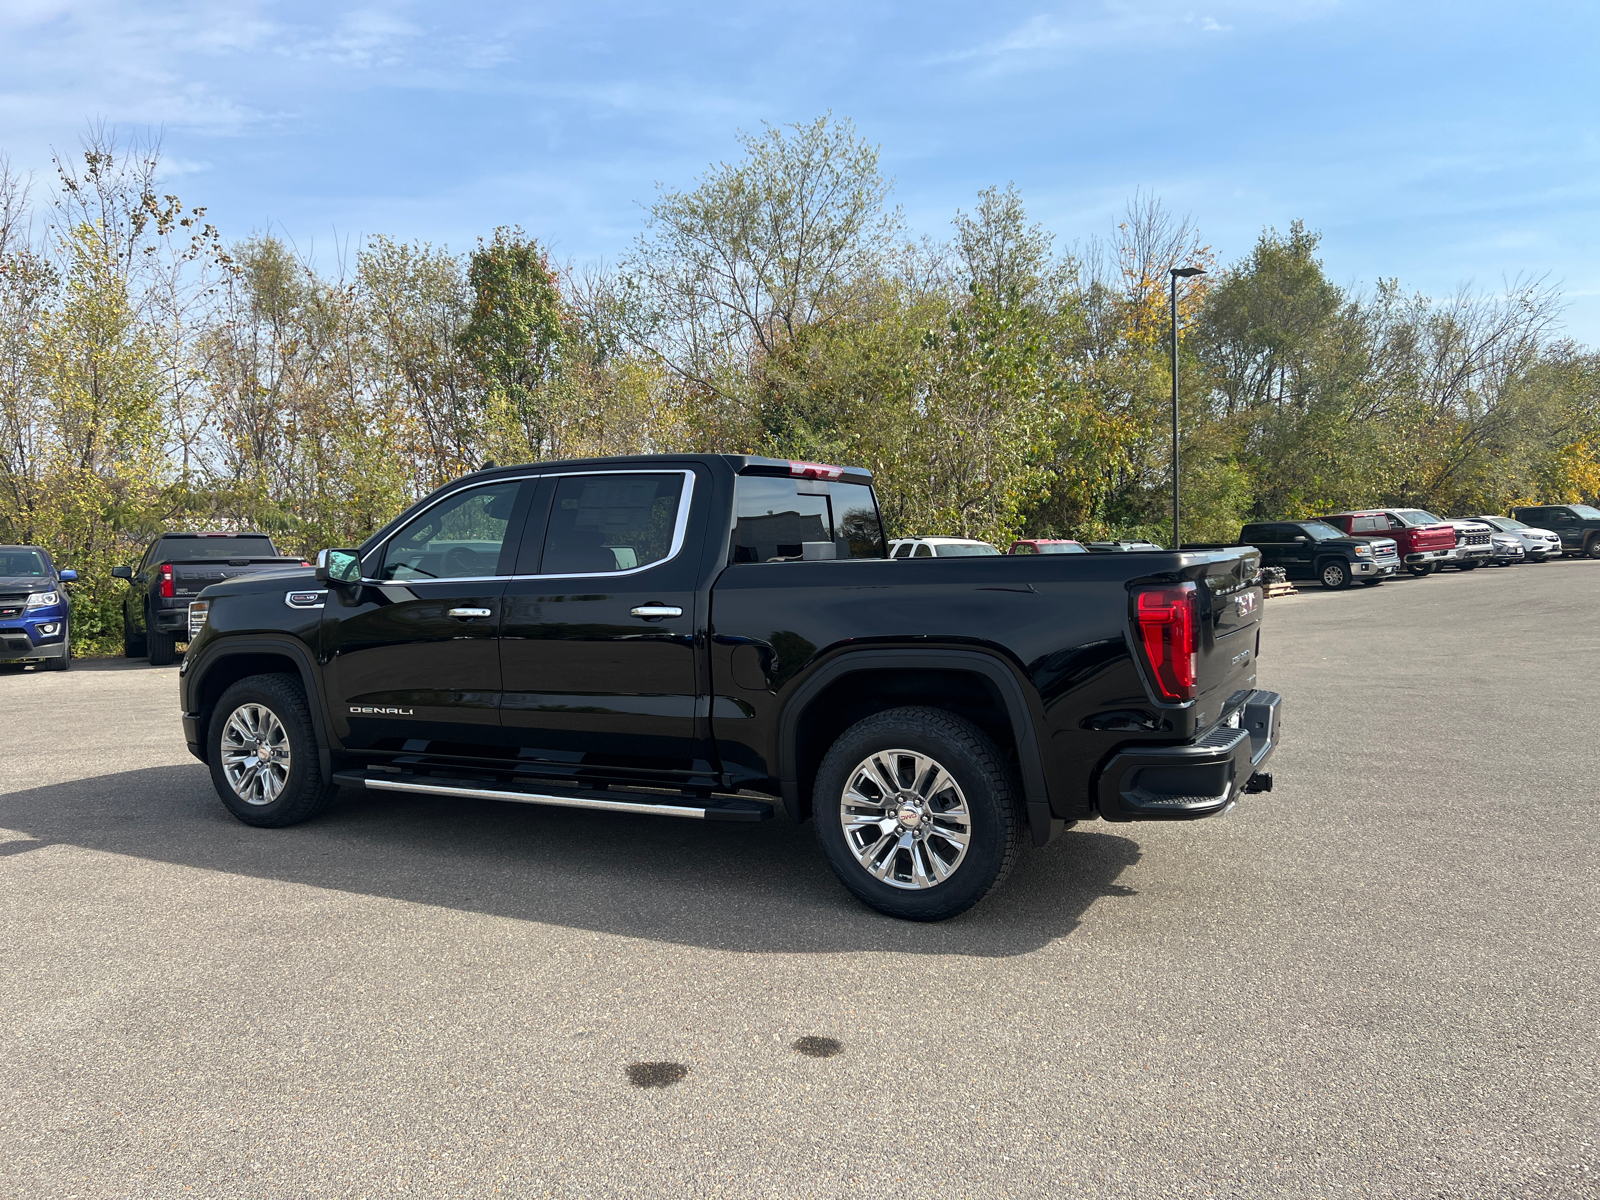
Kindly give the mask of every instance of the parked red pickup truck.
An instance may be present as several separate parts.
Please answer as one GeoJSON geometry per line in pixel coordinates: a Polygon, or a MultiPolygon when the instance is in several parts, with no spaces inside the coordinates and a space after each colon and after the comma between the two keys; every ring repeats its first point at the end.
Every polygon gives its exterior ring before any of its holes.
{"type": "Polygon", "coordinates": [[[1348,535],[1386,536],[1395,539],[1401,559],[1412,574],[1421,577],[1438,570],[1458,556],[1456,529],[1423,510],[1394,509],[1390,510],[1364,510],[1317,517],[1348,535]]]}

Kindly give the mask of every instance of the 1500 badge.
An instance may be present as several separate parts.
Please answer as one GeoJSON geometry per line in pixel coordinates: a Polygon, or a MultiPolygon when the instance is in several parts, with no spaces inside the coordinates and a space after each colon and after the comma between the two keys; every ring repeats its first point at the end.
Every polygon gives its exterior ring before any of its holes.
{"type": "Polygon", "coordinates": [[[414,715],[414,708],[360,706],[350,706],[348,711],[353,714],[374,715],[414,715]]]}

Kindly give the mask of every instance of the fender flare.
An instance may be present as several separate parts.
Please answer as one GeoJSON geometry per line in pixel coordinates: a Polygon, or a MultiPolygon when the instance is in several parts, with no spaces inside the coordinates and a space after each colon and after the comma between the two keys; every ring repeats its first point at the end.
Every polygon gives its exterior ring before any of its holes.
{"type": "Polygon", "coordinates": [[[296,664],[307,699],[318,744],[319,767],[325,782],[332,777],[331,745],[322,694],[309,652],[303,645],[291,638],[278,636],[231,637],[212,643],[185,673],[194,672],[185,682],[185,698],[197,695],[207,672],[219,663],[229,658],[249,654],[274,653],[287,657],[296,664]]]}
{"type": "Polygon", "coordinates": [[[1030,700],[1012,668],[994,654],[970,650],[901,648],[847,650],[812,671],[788,698],[779,721],[779,780],[786,811],[796,823],[803,818],[797,752],[799,721],[809,703],[829,685],[854,672],[900,668],[963,671],[978,674],[994,684],[1006,708],[1018,754],[1026,810],[1034,845],[1044,845],[1066,825],[1062,819],[1053,817],[1037,734],[1044,715],[1030,700]]]}

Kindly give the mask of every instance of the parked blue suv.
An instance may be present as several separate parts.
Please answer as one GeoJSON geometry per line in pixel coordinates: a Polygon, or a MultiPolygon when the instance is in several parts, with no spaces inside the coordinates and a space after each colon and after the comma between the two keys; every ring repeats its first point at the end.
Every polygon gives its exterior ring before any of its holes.
{"type": "Polygon", "coordinates": [[[38,662],[44,670],[65,670],[70,668],[70,599],[62,585],[78,578],[76,571],[56,569],[47,550],[31,546],[0,546],[0,663],[38,662]]]}

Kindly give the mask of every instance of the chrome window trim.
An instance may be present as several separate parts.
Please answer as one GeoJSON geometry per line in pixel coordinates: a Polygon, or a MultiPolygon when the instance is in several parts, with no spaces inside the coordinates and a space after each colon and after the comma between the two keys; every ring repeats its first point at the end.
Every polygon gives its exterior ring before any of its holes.
{"type": "MultiPolygon", "coordinates": [[[[619,571],[557,574],[519,574],[470,577],[442,577],[430,579],[399,579],[389,580],[362,578],[359,583],[371,586],[405,586],[412,584],[503,582],[551,579],[615,578],[637,574],[673,561],[681,551],[686,540],[688,520],[695,483],[695,471],[684,468],[634,469],[616,471],[597,470],[536,473],[465,485],[439,497],[437,503],[442,503],[462,491],[508,482],[590,476],[640,475],[662,475],[679,474],[685,477],[668,554],[661,559],[644,565],[619,571]]],[[[379,547],[386,553],[390,538],[379,547]]]]}

